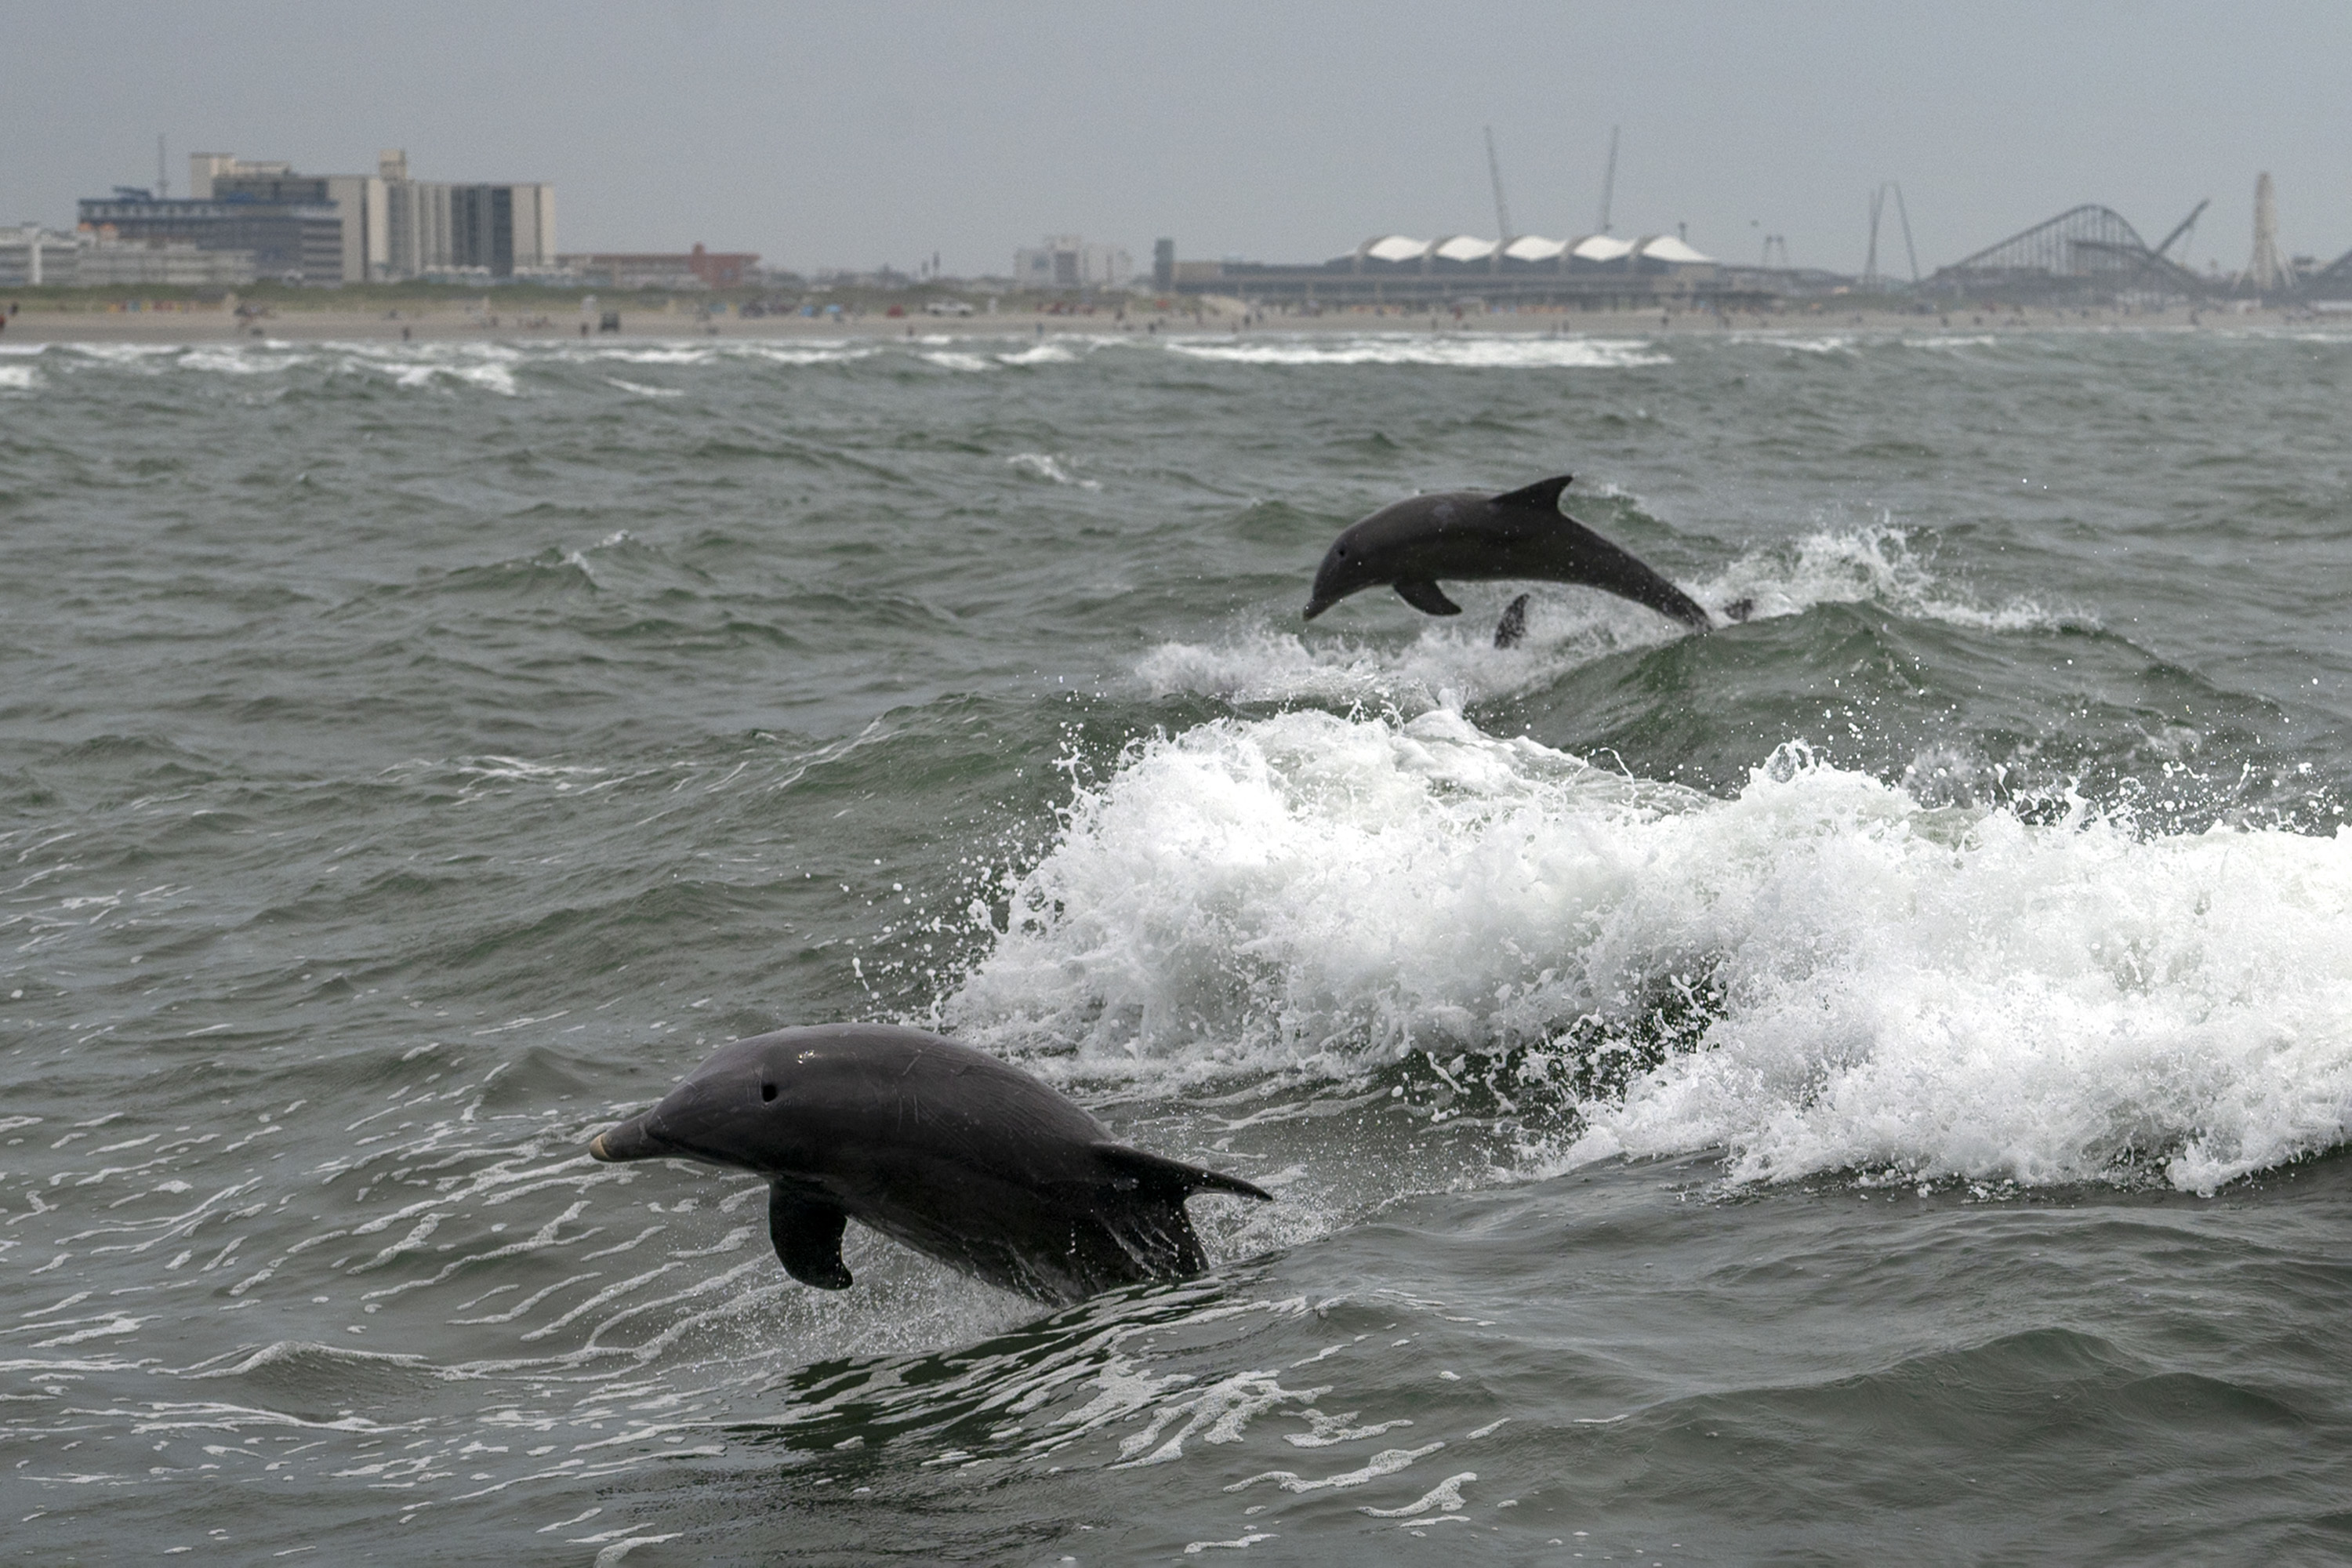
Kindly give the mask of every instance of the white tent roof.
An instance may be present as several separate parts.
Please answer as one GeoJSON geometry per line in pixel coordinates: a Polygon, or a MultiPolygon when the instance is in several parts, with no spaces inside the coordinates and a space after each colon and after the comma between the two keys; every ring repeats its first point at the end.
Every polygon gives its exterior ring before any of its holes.
{"type": "Polygon", "coordinates": [[[1613,261],[1628,256],[1633,249],[1633,245],[1607,235],[1598,234],[1587,237],[1575,244],[1570,252],[1575,258],[1596,263],[1613,261]]]}
{"type": "Polygon", "coordinates": [[[1485,259],[1494,255],[1497,247],[1497,242],[1469,236],[1454,236],[1439,242],[1434,248],[1434,255],[1444,259],[1456,262],[1466,262],[1485,259]]]}
{"type": "Polygon", "coordinates": [[[1717,259],[1700,253],[1675,236],[1660,236],[1645,241],[1640,248],[1643,258],[1673,263],[1689,264],[1712,262],[1717,259]]]}
{"type": "Polygon", "coordinates": [[[1504,249],[1503,254],[1509,258],[1525,261],[1550,260],[1559,257],[1567,248],[1567,242],[1536,236],[1521,236],[1512,240],[1504,249]]]}
{"type": "Polygon", "coordinates": [[[1401,262],[1418,258],[1426,253],[1431,246],[1429,241],[1395,235],[1391,235],[1370,241],[1363,247],[1362,254],[1371,258],[1386,262],[1401,262]]]}

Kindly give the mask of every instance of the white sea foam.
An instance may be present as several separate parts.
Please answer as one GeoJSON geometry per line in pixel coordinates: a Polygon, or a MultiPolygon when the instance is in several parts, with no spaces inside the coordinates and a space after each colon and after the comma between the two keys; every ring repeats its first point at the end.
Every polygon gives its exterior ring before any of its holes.
{"type": "Polygon", "coordinates": [[[390,373],[395,384],[406,388],[431,388],[442,385],[444,378],[509,396],[517,395],[518,389],[511,368],[502,363],[430,363],[418,364],[386,363],[383,367],[390,373]]]}
{"type": "Polygon", "coordinates": [[[687,364],[704,364],[714,363],[719,356],[715,350],[705,347],[672,347],[648,348],[604,348],[592,351],[590,358],[630,363],[687,364]]]}
{"type": "Polygon", "coordinates": [[[608,376],[604,378],[610,385],[638,395],[657,399],[682,397],[685,394],[680,389],[658,387],[635,383],[615,376],[608,376]]]}
{"type": "MultiPolygon", "coordinates": [[[[1153,696],[1186,691],[1243,702],[1295,700],[1387,705],[1415,712],[1436,704],[1447,694],[1474,703],[1543,688],[1569,670],[1622,650],[1664,643],[1686,634],[1676,624],[1643,607],[1586,588],[1533,585],[1525,638],[1516,649],[1500,653],[1490,646],[1505,590],[1475,588],[1460,594],[1470,612],[1458,618],[1425,621],[1412,641],[1397,647],[1248,625],[1211,641],[1162,643],[1139,659],[1135,678],[1153,696]]],[[[2088,617],[2019,599],[1988,606],[1937,581],[1900,529],[1882,522],[1858,529],[1824,530],[1748,552],[1714,575],[1679,584],[1720,615],[1725,605],[1746,600],[1750,621],[1795,615],[1823,604],[1876,603],[1906,616],[1995,632],[2091,624],[2088,617]]]]}
{"type": "Polygon", "coordinates": [[[185,370],[242,375],[280,372],[309,363],[311,356],[288,353],[256,354],[235,345],[192,349],[177,360],[178,367],[185,370]]]}
{"type": "Polygon", "coordinates": [[[42,382],[36,367],[30,364],[0,365],[0,390],[30,391],[41,385],[42,382]]]}
{"type": "Polygon", "coordinates": [[[939,351],[919,353],[917,357],[945,369],[967,373],[985,372],[992,368],[992,362],[981,355],[955,351],[939,351]]]}
{"type": "Polygon", "coordinates": [[[1061,839],[1013,890],[1011,922],[947,1008],[967,1034],[1003,1051],[1046,1049],[1045,1070],[1171,1083],[1267,1068],[1346,1076],[1408,1051],[1570,1050],[1569,1031],[1634,1039],[1664,994],[1716,994],[1695,1048],[1670,1056],[1617,1099],[1589,1102],[1573,1141],[1529,1152],[1538,1173],[1608,1157],[1724,1149],[1738,1179],[1783,1179],[1840,1168],[2047,1184],[2152,1170],[2198,1190],[2342,1141],[2352,1100],[2352,829],[2329,838],[2242,828],[2154,837],[2083,810],[2059,825],[1918,804],[1896,786],[1781,753],[1727,802],[1623,776],[1524,739],[1495,740],[1443,708],[1407,721],[1303,711],[1213,723],[1135,745],[1108,779],[1080,791],[1061,839]]]}
{"type": "Polygon", "coordinates": [[[1742,343],[1761,344],[1798,353],[1826,354],[1845,352],[1854,345],[1851,337],[1834,336],[1810,338],[1798,338],[1774,334],[1734,334],[1730,341],[1742,343]]]}
{"type": "Polygon", "coordinates": [[[1888,334],[1885,335],[1841,334],[1800,337],[1773,332],[1742,332],[1728,333],[1725,341],[1744,345],[1759,345],[1799,353],[1826,354],[1849,353],[1866,346],[1883,344],[1898,347],[1944,350],[1993,345],[2000,340],[1990,334],[1888,334]]]}
{"type": "Polygon", "coordinates": [[[1192,358],[1239,363],[1283,365],[1392,364],[1513,369],[1618,368],[1670,363],[1672,359],[1643,340],[1382,334],[1328,339],[1295,337],[1214,342],[1169,339],[1168,350],[1192,358]]]}
{"type": "Polygon", "coordinates": [[[107,342],[77,342],[59,346],[78,355],[102,363],[121,365],[174,357],[183,352],[178,344],[107,342]]]}
{"type": "Polygon", "coordinates": [[[997,361],[1007,365],[1021,366],[1075,363],[1082,356],[1063,342],[1042,342],[1029,348],[996,355],[997,361]]]}
{"type": "Polygon", "coordinates": [[[1102,488],[1098,480],[1078,479],[1072,475],[1064,465],[1064,459],[1052,454],[1026,452],[1013,455],[1006,459],[1009,466],[1061,485],[1095,489],[1102,488]]]}
{"type": "Polygon", "coordinates": [[[848,363],[866,358],[880,351],[871,346],[856,346],[839,342],[796,345],[760,342],[727,345],[727,356],[795,366],[848,363]]]}
{"type": "Polygon", "coordinates": [[[1913,545],[1911,531],[1884,521],[1857,529],[1825,529],[1746,552],[1714,577],[1684,585],[1697,597],[1713,606],[1747,599],[1751,620],[1797,614],[1823,604],[1875,603],[1906,616],[1993,631],[2042,630],[2097,624],[2088,614],[2020,597],[1988,605],[1955,586],[1940,582],[1913,545]]]}
{"type": "Polygon", "coordinates": [[[1258,626],[1245,626],[1213,642],[1164,642],[1139,660],[1135,678],[1153,697],[1189,692],[1244,703],[1301,700],[1333,704],[1360,703],[1418,712],[1446,699],[1484,701],[1547,685],[1564,670],[1616,647],[1665,640],[1681,634],[1675,625],[1636,606],[1550,605],[1529,608],[1528,643],[1501,654],[1491,646],[1496,607],[1481,596],[1463,595],[1474,600],[1472,614],[1423,626],[1414,640],[1400,647],[1385,647],[1348,637],[1310,637],[1258,626]]]}

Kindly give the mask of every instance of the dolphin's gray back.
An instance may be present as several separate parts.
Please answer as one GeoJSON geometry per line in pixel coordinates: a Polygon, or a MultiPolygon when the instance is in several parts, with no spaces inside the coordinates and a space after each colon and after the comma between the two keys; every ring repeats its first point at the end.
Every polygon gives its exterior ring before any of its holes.
{"type": "Polygon", "coordinates": [[[1384,583],[1428,614],[1459,613],[1436,587],[1443,581],[1543,580],[1590,585],[1643,605],[1694,627],[1705,630],[1715,624],[1707,610],[1637,557],[1559,511],[1559,497],[1570,478],[1563,474],[1505,494],[1454,490],[1415,497],[1382,508],[1342,532],[1324,559],[1308,611],[1310,618],[1339,597],[1384,583]]]}
{"type": "Polygon", "coordinates": [[[824,1117],[832,1131],[824,1164],[779,1184],[832,1202],[862,1224],[1006,1289],[1045,1300],[1069,1302],[1118,1286],[1197,1274],[1207,1261],[1182,1205],[1191,1191],[1220,1190],[1264,1197],[1246,1183],[1118,1145],[1091,1116],[1040,1081],[987,1054],[918,1030],[859,1025],[783,1031],[761,1040],[789,1047],[797,1063],[793,1092],[805,1100],[802,1114],[824,1117]]]}
{"type": "Polygon", "coordinates": [[[1714,625],[1709,612],[1637,556],[1557,510],[1560,480],[1496,497],[1464,491],[1418,498],[1388,510],[1418,511],[1396,520],[1399,560],[1413,568],[1398,575],[1456,581],[1539,580],[1589,585],[1643,605],[1702,630],[1714,625]]]}

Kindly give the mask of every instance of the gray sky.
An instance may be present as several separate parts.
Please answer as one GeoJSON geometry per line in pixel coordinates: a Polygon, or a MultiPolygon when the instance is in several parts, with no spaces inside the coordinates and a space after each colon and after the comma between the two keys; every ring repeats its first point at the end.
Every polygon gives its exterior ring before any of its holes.
{"type": "MultiPolygon", "coordinates": [[[[1357,4],[782,4],[385,0],[0,0],[0,220],[71,224],[76,198],[154,179],[156,133],[169,137],[173,192],[184,195],[190,148],[287,160],[307,173],[369,172],[379,147],[405,146],[417,178],[554,181],[562,249],[751,249],[793,268],[912,266],[937,250],[951,273],[1006,272],[1013,247],[1061,231],[1126,245],[1141,266],[1162,234],[1187,258],[1321,260],[1376,233],[1493,233],[1481,127],[1494,125],[1517,228],[1569,237],[1593,226],[1611,124],[1623,125],[1613,225],[1621,235],[1674,229],[1726,259],[1756,260],[1764,233],[1784,234],[1794,263],[1860,269],[1873,185],[1900,181],[1925,270],[2084,200],[2115,205],[2153,243],[2205,195],[2192,258],[2245,265],[2256,173],[2275,175],[2283,249],[2330,258],[2352,246],[2352,5],[2341,0],[2197,5],[1727,3],[1537,4],[1363,0],[1357,4]]],[[[1905,268],[1890,214],[1880,265],[1905,268]]]]}

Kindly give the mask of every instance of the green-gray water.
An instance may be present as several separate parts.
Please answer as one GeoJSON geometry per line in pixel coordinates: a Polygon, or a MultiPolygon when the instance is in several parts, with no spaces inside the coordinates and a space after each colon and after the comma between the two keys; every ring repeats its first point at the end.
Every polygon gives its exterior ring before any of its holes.
{"type": "Polygon", "coordinates": [[[48,348],[0,359],[0,1464],[10,1553],[41,1561],[736,1562],[1735,1562],[2335,1560],[2352,1548],[2352,1168],[2339,1152],[2352,1114],[2352,339],[2337,335],[1498,338],[1300,336],[443,347],[48,348]],[[1259,1181],[1278,1205],[1195,1200],[1213,1272],[1046,1316],[853,1228],[849,1292],[801,1289],[767,1251],[757,1184],[686,1166],[596,1166],[583,1144],[728,1039],[784,1024],[883,1016],[940,1026],[1046,1075],[1133,1142],[1259,1181]],[[1746,623],[1704,637],[1590,591],[1538,586],[1525,647],[1487,646],[1507,586],[1465,586],[1457,622],[1369,594],[1302,627],[1307,577],[1340,526],[1417,489],[1514,486],[1570,468],[1569,510],[1746,623]]]}

